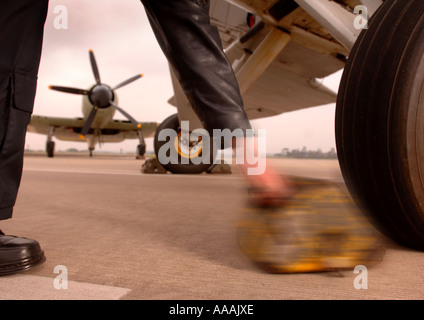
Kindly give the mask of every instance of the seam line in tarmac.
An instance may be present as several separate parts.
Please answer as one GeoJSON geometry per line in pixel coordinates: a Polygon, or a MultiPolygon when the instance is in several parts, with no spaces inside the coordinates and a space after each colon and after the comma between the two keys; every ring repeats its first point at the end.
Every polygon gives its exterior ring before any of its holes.
{"type": "MultiPolygon", "coordinates": [[[[81,174],[105,175],[121,175],[134,176],[138,176],[142,177],[143,176],[167,177],[174,176],[171,174],[155,174],[135,173],[131,172],[109,171],[99,171],[73,170],[55,169],[33,168],[26,168],[24,167],[23,171],[32,172],[43,172],[58,173],[81,174]]],[[[232,179],[236,178],[237,180],[242,178],[234,175],[220,175],[208,174],[208,179],[218,179],[224,176],[231,176],[232,179]]],[[[188,174],[186,175],[182,174],[178,174],[179,177],[185,176],[196,177],[200,178],[206,175],[196,175],[188,174]]]]}

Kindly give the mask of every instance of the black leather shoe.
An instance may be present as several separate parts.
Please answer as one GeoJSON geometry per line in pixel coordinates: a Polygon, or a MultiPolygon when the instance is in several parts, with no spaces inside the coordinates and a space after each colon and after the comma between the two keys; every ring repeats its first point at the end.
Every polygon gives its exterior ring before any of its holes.
{"type": "Polygon", "coordinates": [[[7,275],[28,270],[37,265],[45,261],[44,252],[37,241],[25,238],[21,238],[13,236],[6,236],[0,229],[0,276],[7,275]]]}

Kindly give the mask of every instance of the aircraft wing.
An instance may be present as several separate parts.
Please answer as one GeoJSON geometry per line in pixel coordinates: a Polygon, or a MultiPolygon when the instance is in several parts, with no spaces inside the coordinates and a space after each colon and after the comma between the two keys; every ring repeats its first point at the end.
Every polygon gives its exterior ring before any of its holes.
{"type": "MultiPolygon", "coordinates": [[[[83,118],[67,118],[49,117],[33,115],[28,127],[28,132],[43,134],[48,135],[50,130],[54,130],[54,135],[58,140],[75,141],[86,141],[80,138],[80,133],[84,125],[85,121],[83,118]]],[[[101,142],[120,142],[127,139],[138,139],[139,137],[137,127],[132,123],[128,121],[114,120],[100,130],[101,142]]],[[[158,126],[157,122],[144,122],[141,129],[145,138],[153,137],[158,126]]]]}
{"type": "Polygon", "coordinates": [[[250,119],[254,119],[281,114],[282,113],[336,102],[337,93],[322,85],[322,79],[344,68],[348,50],[332,37],[332,35],[319,24],[300,7],[293,2],[269,0],[257,1],[229,1],[215,0],[211,7],[211,21],[219,30],[223,44],[237,74],[245,63],[269,34],[271,30],[277,27],[287,32],[291,37],[290,41],[258,79],[243,95],[246,111],[250,119]],[[248,20],[251,16],[256,17],[256,24],[263,21],[265,26],[259,32],[244,43],[237,41],[249,32],[248,20]]]}
{"type": "MultiPolygon", "coordinates": [[[[252,1],[242,0],[225,1],[221,0],[211,0],[211,23],[218,28],[223,46],[239,80],[240,72],[271,32],[277,28],[286,32],[290,35],[290,41],[284,48],[246,91],[242,92],[246,112],[251,120],[275,115],[296,110],[333,103],[336,101],[337,93],[331,90],[322,84],[322,79],[344,68],[349,51],[333,38],[331,34],[320,25],[299,6],[294,2],[271,0],[252,1]],[[246,41],[241,41],[253,28],[248,19],[256,19],[255,24],[263,23],[263,28],[259,30],[246,41]]],[[[184,100],[181,96],[182,92],[173,78],[175,96],[168,101],[178,107],[179,114],[184,116],[188,111],[179,102],[184,100]]]]}

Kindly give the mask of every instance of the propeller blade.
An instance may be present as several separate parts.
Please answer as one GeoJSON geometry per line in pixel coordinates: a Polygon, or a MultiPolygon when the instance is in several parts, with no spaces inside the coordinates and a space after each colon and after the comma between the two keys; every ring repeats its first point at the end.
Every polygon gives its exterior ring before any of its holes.
{"type": "Polygon", "coordinates": [[[96,61],[93,51],[94,50],[89,50],[90,60],[94,76],[97,84],[101,84],[100,76],[96,61]]]}
{"type": "Polygon", "coordinates": [[[83,140],[84,139],[90,129],[95,117],[98,110],[98,107],[96,106],[94,106],[85,123],[82,131],[80,136],[83,140]]]}
{"type": "Polygon", "coordinates": [[[118,89],[144,76],[142,75],[144,74],[139,74],[126,80],[115,86],[113,89],[114,90],[118,89]]]}
{"type": "Polygon", "coordinates": [[[112,101],[109,101],[109,103],[113,106],[121,113],[130,121],[135,125],[136,125],[138,129],[140,129],[142,125],[137,121],[129,114],[124,110],[117,105],[112,101]]]}
{"type": "Polygon", "coordinates": [[[90,91],[82,89],[65,87],[59,86],[49,86],[49,89],[53,90],[67,93],[85,95],[89,95],[90,93],[90,91]]]}

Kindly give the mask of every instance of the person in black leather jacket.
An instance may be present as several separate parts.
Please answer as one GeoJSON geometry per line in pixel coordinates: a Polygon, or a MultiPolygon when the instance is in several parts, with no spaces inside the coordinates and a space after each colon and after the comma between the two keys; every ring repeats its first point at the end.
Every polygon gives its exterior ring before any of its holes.
{"type": "MultiPolygon", "coordinates": [[[[209,0],[141,0],[144,6],[152,28],[160,46],[172,67],[192,107],[211,137],[214,129],[234,131],[239,128],[244,132],[252,127],[246,114],[238,83],[231,65],[225,55],[217,28],[210,23],[209,8],[209,0]]],[[[255,192],[250,194],[252,199],[259,205],[281,206],[291,194],[289,182],[284,180],[272,167],[267,166],[264,173],[256,175],[249,175],[248,171],[252,166],[246,160],[239,166],[255,192]]],[[[233,144],[234,149],[238,142],[234,139],[233,144]]],[[[239,139],[249,139],[244,136],[239,139]]]]}

